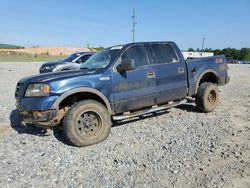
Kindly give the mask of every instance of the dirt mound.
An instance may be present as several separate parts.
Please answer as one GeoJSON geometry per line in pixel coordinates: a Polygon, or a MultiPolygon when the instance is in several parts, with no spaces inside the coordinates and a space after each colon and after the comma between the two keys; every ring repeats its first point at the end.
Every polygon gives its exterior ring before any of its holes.
{"type": "Polygon", "coordinates": [[[33,48],[15,49],[0,49],[0,51],[10,51],[22,53],[35,54],[40,54],[57,55],[68,55],[72,53],[79,52],[85,52],[96,51],[91,49],[86,48],[74,47],[35,47],[33,48]]]}

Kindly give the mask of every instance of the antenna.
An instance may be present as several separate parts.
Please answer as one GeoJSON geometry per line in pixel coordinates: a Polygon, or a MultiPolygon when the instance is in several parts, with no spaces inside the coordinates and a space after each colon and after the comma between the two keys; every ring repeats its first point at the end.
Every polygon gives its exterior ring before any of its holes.
{"type": "Polygon", "coordinates": [[[203,54],[204,43],[205,41],[205,37],[203,37],[202,41],[202,45],[201,58],[203,54]]]}
{"type": "Polygon", "coordinates": [[[137,23],[135,21],[135,9],[133,9],[133,15],[131,16],[132,18],[132,22],[133,20],[132,25],[132,31],[131,29],[132,35],[132,41],[134,44],[135,40],[135,26],[137,23]]]}

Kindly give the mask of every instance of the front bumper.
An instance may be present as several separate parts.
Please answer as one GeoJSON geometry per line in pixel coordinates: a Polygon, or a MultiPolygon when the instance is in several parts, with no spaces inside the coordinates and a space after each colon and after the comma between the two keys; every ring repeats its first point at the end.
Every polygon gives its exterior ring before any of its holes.
{"type": "Polygon", "coordinates": [[[18,101],[16,103],[16,108],[20,111],[46,111],[54,108],[52,107],[54,103],[58,97],[59,96],[49,96],[47,97],[30,97],[18,99],[18,101]]]}
{"type": "Polygon", "coordinates": [[[40,127],[51,127],[56,125],[59,124],[64,114],[63,109],[61,110],[55,109],[57,108],[52,108],[52,106],[55,101],[58,97],[59,96],[49,96],[47,97],[38,97],[30,98],[32,97],[23,98],[19,99],[16,103],[16,107],[18,111],[21,125],[34,125],[40,127]]]}
{"type": "Polygon", "coordinates": [[[60,123],[60,114],[58,110],[54,110],[38,111],[20,111],[18,110],[21,125],[34,125],[40,127],[51,127],[56,125],[60,123]]]}

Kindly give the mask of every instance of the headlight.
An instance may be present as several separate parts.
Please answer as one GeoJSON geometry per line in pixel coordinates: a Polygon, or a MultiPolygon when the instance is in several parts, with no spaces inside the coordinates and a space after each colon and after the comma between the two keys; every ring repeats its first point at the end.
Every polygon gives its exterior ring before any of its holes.
{"type": "Polygon", "coordinates": [[[53,69],[57,67],[59,65],[53,65],[49,66],[49,69],[53,69]]]}
{"type": "Polygon", "coordinates": [[[41,70],[43,71],[46,70],[50,70],[55,68],[59,65],[49,65],[47,66],[41,67],[40,71],[41,70]]]}
{"type": "Polygon", "coordinates": [[[25,97],[32,97],[47,96],[50,94],[50,86],[46,84],[42,84],[43,83],[39,84],[29,84],[27,90],[26,88],[25,97]]]}

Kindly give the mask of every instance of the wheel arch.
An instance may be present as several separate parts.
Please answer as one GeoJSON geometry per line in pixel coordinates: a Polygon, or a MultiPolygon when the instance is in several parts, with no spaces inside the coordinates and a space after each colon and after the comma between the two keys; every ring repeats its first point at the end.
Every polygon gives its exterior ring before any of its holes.
{"type": "Polygon", "coordinates": [[[59,109],[61,104],[70,97],[75,96],[89,96],[85,99],[95,99],[100,102],[107,108],[109,113],[112,114],[113,114],[113,112],[110,104],[108,100],[101,92],[97,90],[92,88],[82,87],[80,88],[78,88],[72,89],[64,93],[53,103],[52,108],[55,109],[59,109]]]}
{"type": "Polygon", "coordinates": [[[213,83],[218,84],[219,80],[218,76],[216,72],[217,71],[211,70],[213,69],[209,69],[201,73],[197,80],[195,90],[195,94],[197,94],[199,86],[203,83],[205,82],[209,82],[213,83]]]}

